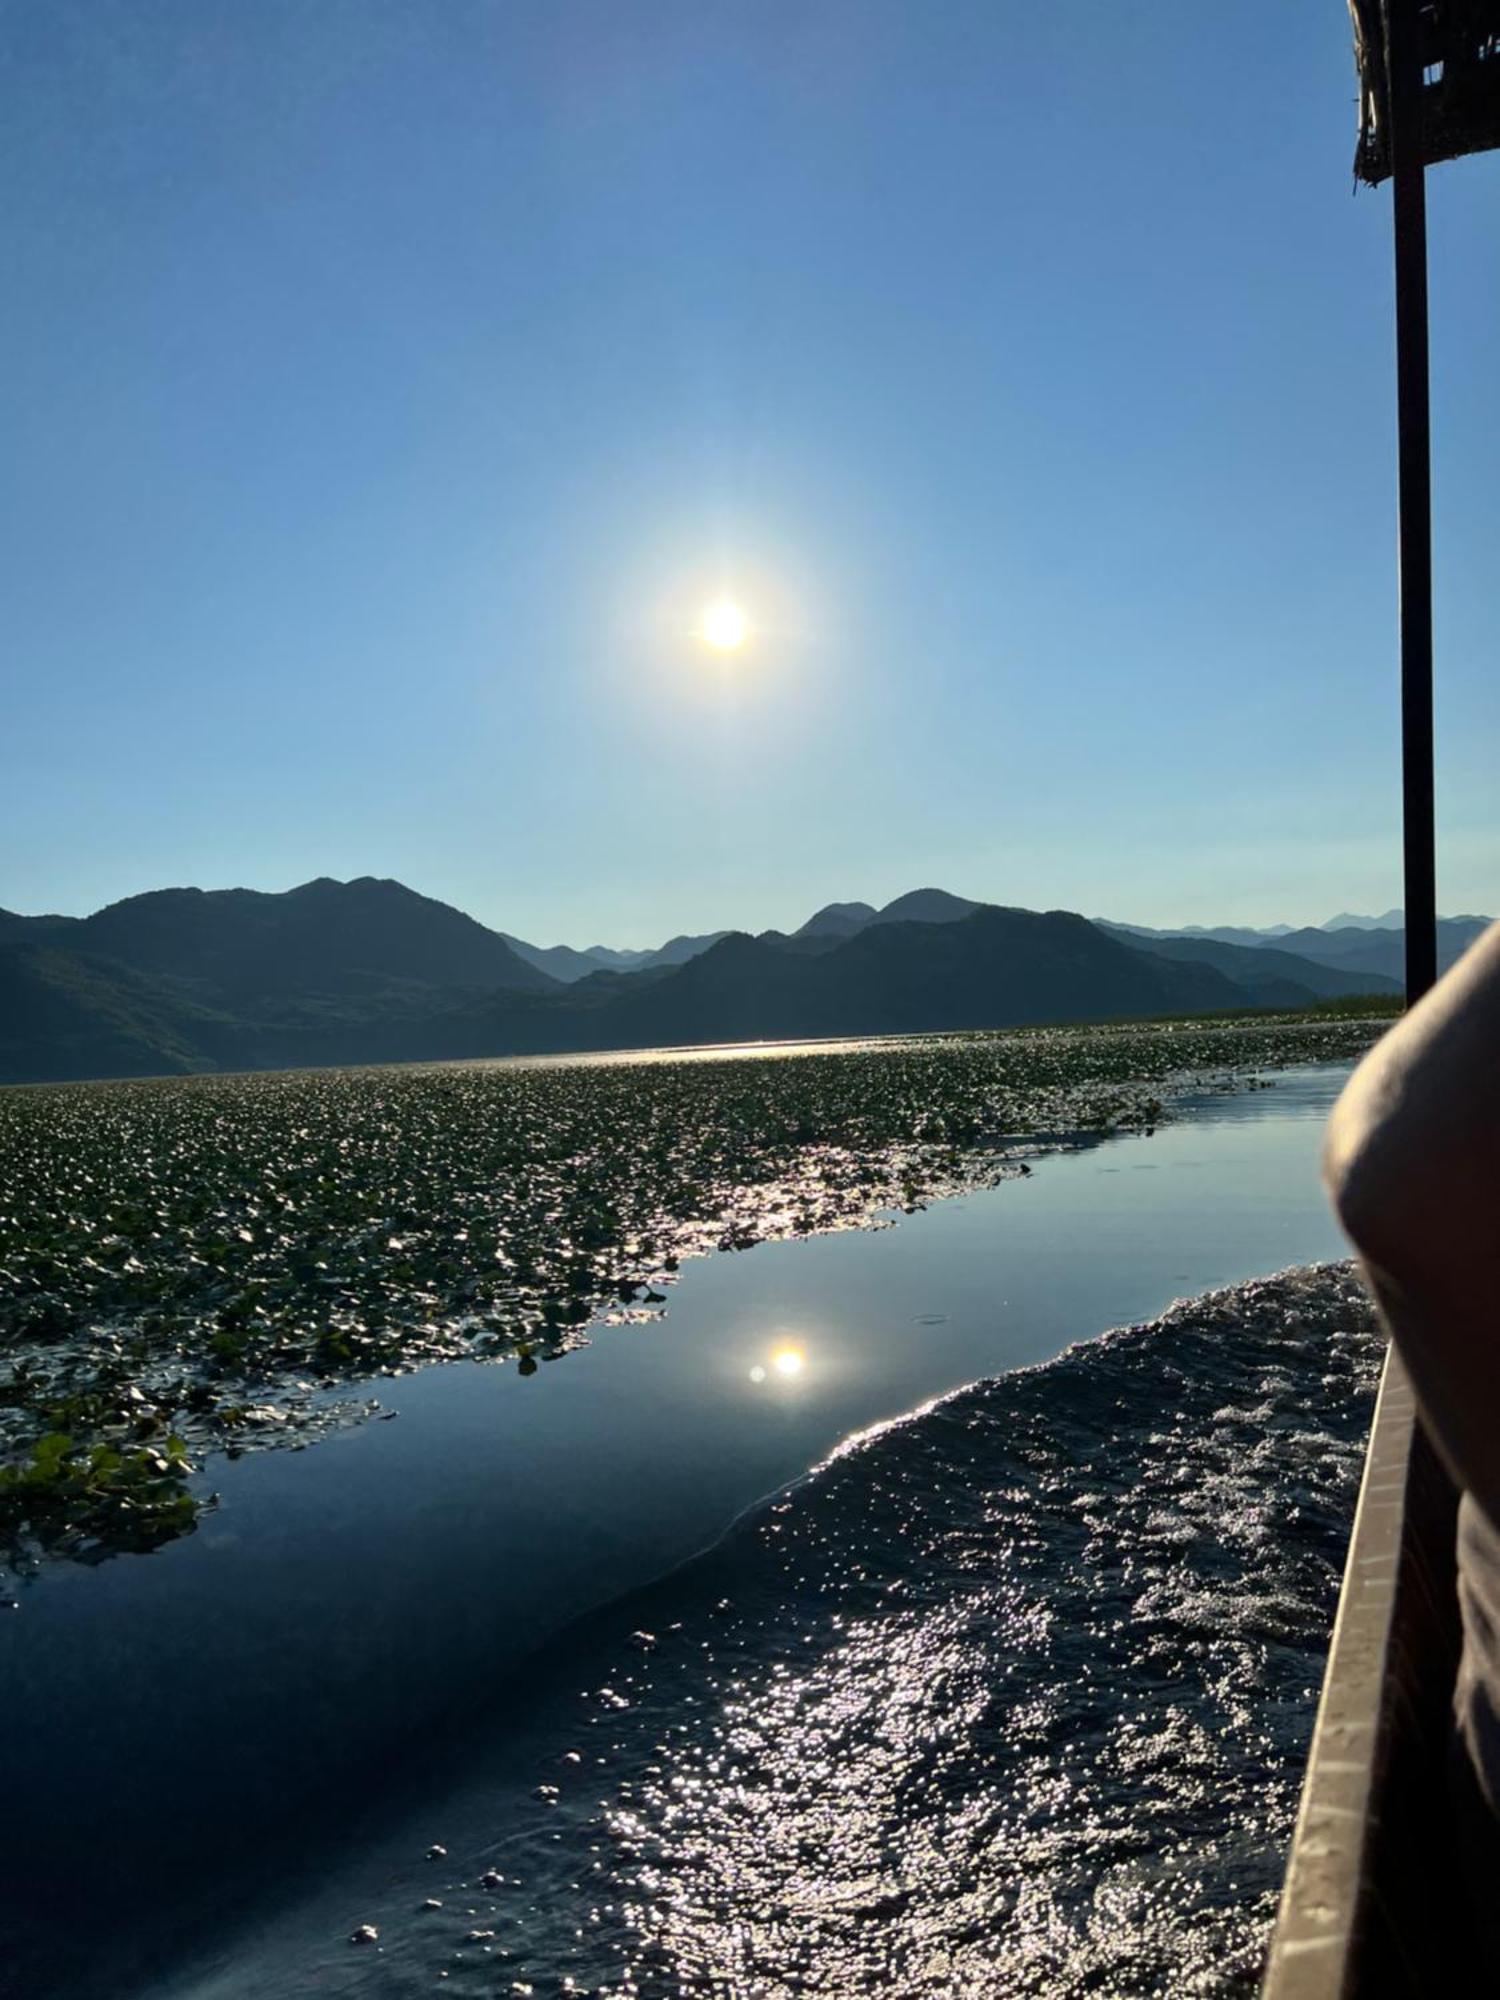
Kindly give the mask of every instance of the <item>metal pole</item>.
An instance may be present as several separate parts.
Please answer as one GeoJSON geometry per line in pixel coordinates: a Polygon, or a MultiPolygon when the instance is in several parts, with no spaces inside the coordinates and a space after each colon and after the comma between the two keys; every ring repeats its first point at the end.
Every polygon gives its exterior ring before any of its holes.
{"type": "Polygon", "coordinates": [[[1409,1006],[1431,987],[1437,977],[1432,666],[1432,588],[1429,389],[1425,166],[1422,137],[1423,54],[1419,20],[1421,0],[1387,0],[1387,68],[1393,191],[1398,422],[1399,553],[1406,996],[1409,1006]]]}

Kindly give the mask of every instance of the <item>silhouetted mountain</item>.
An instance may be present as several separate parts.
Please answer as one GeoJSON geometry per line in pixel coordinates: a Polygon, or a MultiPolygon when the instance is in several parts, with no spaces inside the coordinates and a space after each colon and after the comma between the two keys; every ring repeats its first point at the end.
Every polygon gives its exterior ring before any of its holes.
{"type": "Polygon", "coordinates": [[[383,1018],[411,1019],[450,1006],[457,991],[558,992],[557,985],[518,957],[500,938],[462,913],[395,883],[366,877],[344,884],[323,878],[287,892],[164,890],[126,899],[85,918],[11,918],[0,924],[0,1074],[15,1081],[47,1076],[135,1074],[279,1063],[283,1050],[383,1018]]]}
{"type": "Polygon", "coordinates": [[[582,980],[599,971],[632,972],[681,964],[708,948],[728,933],[720,931],[698,936],[678,935],[654,950],[618,950],[596,945],[580,951],[568,946],[538,947],[505,933],[498,933],[517,955],[534,968],[565,984],[582,980]]]}
{"type": "MultiPolygon", "coordinates": [[[[789,935],[795,949],[826,950],[872,924],[911,921],[942,923],[958,921],[987,905],[934,887],[908,892],[879,909],[861,900],[825,904],[789,935]]],[[[569,983],[587,977],[598,968],[627,973],[662,964],[683,964],[727,935],[726,931],[674,938],[657,950],[618,950],[596,945],[580,950],[567,946],[539,947],[505,932],[499,934],[523,959],[551,977],[569,983]]],[[[1201,940],[1251,948],[1286,947],[1294,927],[1282,923],[1262,927],[1188,925],[1168,929],[1097,918],[1093,922],[1113,933],[1148,940],[1201,940]]],[[[1301,953],[1325,964],[1338,963],[1349,944],[1336,938],[1330,947],[1320,941],[1332,925],[1296,932],[1301,953]]],[[[1388,912],[1384,918],[1349,918],[1348,924],[1360,927],[1360,946],[1367,941],[1369,931],[1399,919],[1400,912],[1388,912]]],[[[1264,967],[1257,978],[1262,985],[1268,976],[1264,967]]],[[[1377,964],[1362,968],[1375,974],[1377,964]]]]}
{"type": "MultiPolygon", "coordinates": [[[[1078,915],[982,907],[956,924],[914,922],[870,925],[828,952],[795,950],[796,940],[733,933],[671,975],[644,987],[625,975],[605,1005],[563,1016],[555,1006],[546,1024],[533,1012],[523,1032],[550,1031],[576,1038],[550,1046],[647,1047],[902,1032],[1227,1009],[1246,1004],[1244,992],[1215,968],[1165,960],[1109,937],[1078,915]]],[[[452,1053],[476,1053],[502,1035],[522,1033],[513,1004],[496,1002],[448,1023],[452,1053]]],[[[1312,994],[1303,986],[1278,995],[1277,1004],[1307,1004],[1312,994]]]]}
{"type": "MultiPolygon", "coordinates": [[[[1168,942],[1214,942],[1292,954],[1302,961],[1374,979],[1386,979],[1401,983],[1404,973],[1405,930],[1388,928],[1386,918],[1370,918],[1339,928],[1274,926],[1261,931],[1232,927],[1188,927],[1175,932],[1095,918],[1103,929],[1148,943],[1152,949],[1163,949],[1168,942]]],[[[1438,919],[1438,969],[1447,970],[1492,921],[1484,916],[1466,915],[1438,919]]]]}
{"type": "Polygon", "coordinates": [[[221,1031],[230,1025],[222,1015],[166,988],[161,981],[21,936],[0,925],[0,1081],[15,1082],[84,1077],[125,1077],[212,1070],[225,1065],[221,1031]]]}
{"type": "Polygon", "coordinates": [[[1405,925],[1404,910],[1394,907],[1380,916],[1360,915],[1347,912],[1342,912],[1327,920],[1319,928],[1325,931],[1336,931],[1346,929],[1359,929],[1369,931],[1403,930],[1405,925]]]}
{"type": "Polygon", "coordinates": [[[1177,939],[1204,940],[1254,948],[1269,945],[1277,945],[1290,933],[1292,926],[1276,925],[1260,928],[1237,926],[1184,926],[1178,929],[1164,929],[1114,921],[1096,917],[1092,920],[1106,929],[1119,934],[1126,934],[1145,940],[1177,939]]]}
{"type": "Polygon", "coordinates": [[[514,953],[526,963],[549,978],[565,984],[583,978],[600,969],[602,961],[589,952],[576,950],[570,946],[538,947],[507,933],[496,933],[514,953]]]}
{"type": "MultiPolygon", "coordinates": [[[[1346,970],[1380,974],[1400,981],[1404,975],[1405,931],[1382,928],[1366,929],[1351,927],[1332,931],[1310,928],[1289,933],[1281,942],[1281,948],[1314,961],[1346,970]]],[[[1437,926],[1437,951],[1439,971],[1447,970],[1488,926],[1489,919],[1475,915],[1440,919],[1437,926]]]]}
{"type": "Polygon", "coordinates": [[[653,952],[648,953],[639,969],[647,970],[660,966],[681,966],[705,952],[731,933],[722,930],[705,934],[675,936],[653,952]]]}
{"type": "Polygon", "coordinates": [[[1291,991],[1311,992],[1319,998],[1339,998],[1360,995],[1398,996],[1402,989],[1399,980],[1369,970],[1323,964],[1268,944],[1249,948],[1201,935],[1192,937],[1125,938],[1132,948],[1148,950],[1154,956],[1210,965],[1235,981],[1256,1005],[1273,1006],[1289,1004],[1284,995],[1291,991]]]}
{"type": "MultiPolygon", "coordinates": [[[[496,933],[526,962],[552,979],[568,985],[600,971],[629,972],[643,969],[657,962],[661,954],[651,950],[615,949],[599,945],[578,949],[564,945],[540,947],[507,933],[496,933]]],[[[697,942],[703,950],[722,933],[715,933],[697,942]]],[[[678,939],[671,942],[679,947],[694,941],[678,939]]],[[[674,957],[670,962],[680,962],[674,957]]]]}
{"type": "Polygon", "coordinates": [[[1288,934],[1293,927],[1285,923],[1261,927],[1227,926],[1185,926],[1179,935],[1189,938],[1206,938],[1214,941],[1249,945],[1274,944],[1288,934]]]}
{"type": "Polygon", "coordinates": [[[905,893],[879,909],[863,902],[832,903],[821,908],[792,935],[797,939],[844,940],[873,924],[908,922],[945,923],[958,921],[987,906],[939,889],[925,888],[905,893]]]}
{"type": "Polygon", "coordinates": [[[615,949],[596,944],[585,948],[582,955],[593,962],[594,968],[615,971],[629,971],[638,969],[651,959],[652,953],[647,950],[615,949]]]}
{"type": "Polygon", "coordinates": [[[364,877],[345,883],[323,877],[276,895],[248,890],[167,889],[128,898],[80,920],[50,917],[22,921],[22,936],[150,974],[190,983],[208,999],[235,1005],[249,997],[312,991],[335,993],[365,992],[385,982],[414,982],[426,987],[495,986],[541,991],[552,983],[513,952],[504,940],[454,908],[418,894],[394,881],[364,877]]]}
{"type": "Polygon", "coordinates": [[[0,1077],[7,1081],[471,1056],[918,1031],[1308,1003],[1321,996],[1391,988],[1368,968],[1318,966],[1279,950],[1115,934],[1069,912],[1038,913],[973,903],[934,889],[916,891],[857,922],[846,937],[804,924],[801,933],[674,938],[636,970],[593,969],[563,985],[530,964],[499,934],[394,882],[319,880],[282,895],[176,890],[130,899],[84,919],[0,917],[0,1077]]]}
{"type": "Polygon", "coordinates": [[[993,908],[939,889],[923,888],[904,894],[881,908],[872,921],[879,924],[914,922],[928,924],[943,924],[960,921],[982,908],[993,908]]]}
{"type": "Polygon", "coordinates": [[[841,939],[852,935],[876,918],[877,913],[874,907],[865,902],[830,903],[814,913],[792,936],[799,938],[818,938],[841,939]]]}

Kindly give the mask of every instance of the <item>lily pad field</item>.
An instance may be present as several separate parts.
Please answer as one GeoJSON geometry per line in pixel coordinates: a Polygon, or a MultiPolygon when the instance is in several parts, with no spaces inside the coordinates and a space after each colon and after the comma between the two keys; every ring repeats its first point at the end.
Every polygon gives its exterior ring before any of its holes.
{"type": "Polygon", "coordinates": [[[1188,1094],[1248,1087],[1279,1066],[1352,1057],[1383,1029],[1378,1009],[607,1058],[212,1076],[0,1090],[0,1568],[20,1576],[47,1558],[92,1561],[188,1533],[212,1497],[198,1473],[209,1453],[292,1443],[378,1410],[371,1379],[454,1358],[489,1360],[531,1373],[613,1323],[657,1313],[684,1258],[782,1237],[873,1224],[947,1194],[1025,1171],[1026,1153],[1155,1126],[1188,1094]]]}

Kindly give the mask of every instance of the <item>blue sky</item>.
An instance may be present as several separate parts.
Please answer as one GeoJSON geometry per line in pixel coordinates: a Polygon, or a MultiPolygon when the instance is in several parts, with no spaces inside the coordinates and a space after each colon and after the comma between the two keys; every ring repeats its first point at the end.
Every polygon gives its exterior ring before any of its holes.
{"type": "MultiPolygon", "coordinates": [[[[0,906],[77,912],[164,883],[283,888],[314,875],[391,874],[536,941],[648,943],[676,930],[793,924],[826,899],[888,897],[927,881],[993,900],[1160,922],[1306,920],[1399,902],[1389,191],[1351,193],[1354,81],[1343,5],[879,0],[597,0],[0,1],[0,663],[0,906]],[[725,589],[747,606],[756,637],[728,670],[688,635],[702,603],[725,589]]],[[[1442,907],[1500,905],[1500,678],[1495,674],[1500,155],[1431,175],[1442,907]]]]}

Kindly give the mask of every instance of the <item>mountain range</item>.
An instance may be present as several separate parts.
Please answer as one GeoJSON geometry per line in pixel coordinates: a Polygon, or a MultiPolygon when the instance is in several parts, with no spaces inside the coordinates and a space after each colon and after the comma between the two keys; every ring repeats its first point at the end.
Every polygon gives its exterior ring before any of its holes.
{"type": "MultiPolygon", "coordinates": [[[[1154,950],[1182,941],[1198,944],[1222,943],[1262,950],[1273,950],[1343,971],[1380,976],[1400,982],[1404,972],[1405,932],[1397,910],[1380,919],[1355,919],[1316,927],[1297,928],[1278,926],[1262,931],[1233,927],[1195,928],[1172,932],[1096,919],[1102,928],[1140,940],[1154,950]]],[[[1438,919],[1438,970],[1447,970],[1492,920],[1483,916],[1465,915],[1438,919]]]]}
{"type": "MultiPolygon", "coordinates": [[[[283,893],[167,889],[125,899],[84,918],[0,914],[0,1082],[21,1082],[899,1032],[1311,1004],[1321,1000],[1398,993],[1402,934],[1374,919],[1330,929],[1174,933],[987,904],[929,887],[877,908],[863,902],[829,903],[790,933],[708,932],[642,951],[533,946],[393,881],[364,877],[344,883],[322,877],[283,893]]],[[[1450,960],[1484,927],[1484,918],[1444,919],[1443,954],[1450,960]]]]}
{"type": "Polygon", "coordinates": [[[659,947],[647,950],[614,949],[597,944],[580,950],[564,945],[539,947],[506,933],[498,933],[517,955],[533,967],[560,983],[569,984],[600,971],[633,972],[660,966],[679,966],[710,947],[729,933],[717,931],[704,934],[675,936],[659,947]]]}

